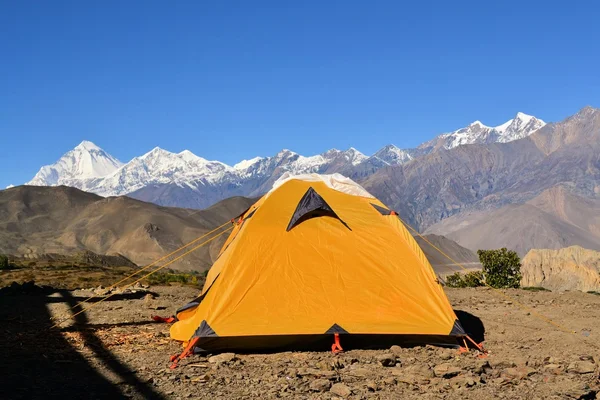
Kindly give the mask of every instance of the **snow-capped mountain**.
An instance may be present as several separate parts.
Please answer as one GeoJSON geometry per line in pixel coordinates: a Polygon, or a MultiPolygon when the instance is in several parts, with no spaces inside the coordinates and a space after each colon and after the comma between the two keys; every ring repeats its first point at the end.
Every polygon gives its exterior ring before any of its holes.
{"type": "Polygon", "coordinates": [[[510,120],[503,124],[494,128],[499,133],[498,142],[504,143],[520,139],[530,135],[532,133],[543,127],[546,123],[542,120],[526,114],[519,112],[514,119],[510,120]]]}
{"type": "Polygon", "coordinates": [[[86,190],[105,196],[123,195],[134,192],[148,185],[169,183],[181,186],[187,185],[193,187],[201,183],[215,183],[234,168],[217,161],[209,161],[194,154],[187,150],[177,153],[172,153],[157,147],[140,157],[136,157],[120,168],[102,178],[92,181],[86,190]]]}
{"type": "Polygon", "coordinates": [[[110,155],[90,141],[83,141],[72,150],[63,155],[57,162],[51,165],[43,166],[30,182],[26,183],[29,185],[50,186],[60,185],[73,186],[78,186],[80,181],[104,177],[115,171],[124,164],[110,155]]]}
{"type": "Polygon", "coordinates": [[[532,116],[519,112],[514,118],[498,126],[494,127],[486,126],[481,121],[476,121],[465,127],[453,132],[442,134],[431,140],[420,145],[418,149],[425,153],[442,149],[450,149],[461,145],[470,144],[484,144],[498,142],[504,143],[520,139],[528,136],[545,125],[545,122],[532,116]]]}
{"type": "Polygon", "coordinates": [[[384,167],[404,164],[421,155],[442,149],[449,149],[463,144],[505,142],[523,138],[543,126],[544,122],[534,117],[519,112],[516,117],[497,127],[488,127],[477,121],[466,127],[450,133],[441,135],[415,149],[401,149],[393,145],[387,145],[369,157],[353,148],[343,151],[334,149],[312,156],[304,156],[286,149],[271,157],[258,157],[241,161],[233,166],[217,161],[209,161],[186,150],[179,153],[173,153],[157,147],[145,154],[134,158],[125,165],[91,142],[85,141],[59,159],[55,164],[43,167],[28,184],[46,186],[63,185],[72,186],[104,196],[125,195],[163,205],[200,208],[208,206],[224,198],[236,195],[249,196],[259,196],[268,190],[274,181],[287,172],[294,174],[313,173],[340,173],[356,178],[366,177],[384,167]]]}
{"type": "Polygon", "coordinates": [[[413,159],[409,151],[403,150],[392,144],[391,144],[384,147],[374,154],[371,158],[377,158],[382,161],[388,165],[398,165],[403,164],[413,159]]]}

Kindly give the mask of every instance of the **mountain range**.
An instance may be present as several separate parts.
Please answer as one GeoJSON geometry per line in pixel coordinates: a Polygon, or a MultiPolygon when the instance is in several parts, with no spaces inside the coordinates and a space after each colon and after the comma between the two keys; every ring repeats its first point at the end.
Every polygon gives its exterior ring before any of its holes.
{"type": "Polygon", "coordinates": [[[586,106],[574,115],[560,122],[548,124],[524,138],[506,143],[474,144],[428,154],[406,164],[381,169],[362,181],[363,186],[391,207],[396,208],[404,220],[426,233],[442,234],[468,248],[476,249],[506,246],[517,250],[523,256],[532,248],[558,248],[577,245],[600,251],[600,110],[586,106]]]}
{"type": "Polygon", "coordinates": [[[51,166],[43,167],[29,185],[68,185],[105,196],[123,195],[165,206],[204,208],[231,196],[257,197],[267,191],[275,180],[285,173],[341,173],[359,182],[374,195],[399,212],[402,219],[422,232],[443,235],[472,250],[507,246],[524,255],[532,248],[556,248],[577,245],[600,251],[600,110],[586,107],[564,121],[547,124],[539,119],[519,113],[512,119],[496,127],[488,127],[477,121],[464,128],[437,137],[413,149],[400,149],[392,145],[386,146],[371,156],[367,156],[352,148],[345,151],[331,150],[308,158],[286,149],[273,156],[242,161],[232,166],[216,161],[208,161],[189,152],[173,153],[157,148],[124,164],[89,142],[84,142],[51,166]]]}
{"type": "Polygon", "coordinates": [[[312,172],[323,173],[339,172],[356,179],[364,178],[383,168],[405,164],[418,157],[434,152],[451,149],[464,144],[506,142],[528,136],[544,125],[544,121],[518,112],[514,118],[497,127],[488,127],[477,121],[464,128],[438,136],[434,139],[414,149],[401,149],[393,145],[388,145],[369,157],[353,148],[343,151],[332,149],[317,155],[306,157],[285,149],[271,157],[258,157],[240,162],[232,166],[218,161],[210,161],[200,157],[187,150],[176,153],[157,148],[124,164],[91,142],[85,141],[64,155],[54,164],[42,168],[27,185],[44,186],[64,185],[74,187],[103,196],[115,196],[124,195],[161,205],[194,208],[208,207],[218,201],[233,196],[258,196],[267,191],[275,180],[286,172],[296,174],[312,172]]]}

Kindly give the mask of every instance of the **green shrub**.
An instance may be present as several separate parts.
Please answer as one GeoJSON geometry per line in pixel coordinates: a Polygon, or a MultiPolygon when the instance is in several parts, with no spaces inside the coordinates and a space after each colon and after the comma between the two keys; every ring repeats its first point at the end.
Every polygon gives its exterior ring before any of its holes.
{"type": "Polygon", "coordinates": [[[456,272],[455,273],[446,277],[446,284],[448,287],[457,288],[475,287],[479,287],[484,285],[483,280],[483,275],[481,271],[473,271],[463,275],[463,274],[456,272]]]}
{"type": "Polygon", "coordinates": [[[484,277],[482,271],[473,271],[464,275],[463,279],[465,283],[465,287],[479,287],[484,285],[484,277]]]}
{"type": "Polygon", "coordinates": [[[462,276],[459,272],[455,272],[455,273],[446,277],[446,284],[448,287],[455,288],[462,288],[466,287],[465,281],[464,280],[462,276]]]}
{"type": "Polygon", "coordinates": [[[1,254],[0,255],[0,270],[6,270],[10,268],[10,266],[8,256],[1,254]]]}
{"type": "Polygon", "coordinates": [[[600,292],[596,291],[587,291],[588,294],[599,295],[600,297],[600,292]]]}
{"type": "Polygon", "coordinates": [[[519,288],[521,279],[520,265],[520,259],[515,251],[510,251],[505,248],[495,250],[478,250],[479,259],[483,267],[483,275],[486,283],[495,288],[519,288]]]}

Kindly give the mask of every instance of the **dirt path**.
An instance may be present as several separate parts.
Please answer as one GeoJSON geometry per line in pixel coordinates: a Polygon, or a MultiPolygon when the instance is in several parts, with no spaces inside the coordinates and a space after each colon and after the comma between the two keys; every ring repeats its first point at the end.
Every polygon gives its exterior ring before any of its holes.
{"type": "Polygon", "coordinates": [[[197,355],[182,361],[177,369],[169,370],[169,356],[180,352],[181,347],[168,338],[168,325],[151,322],[151,315],[168,315],[197,294],[197,290],[184,287],[151,287],[155,299],[144,298],[144,291],[117,296],[76,317],[77,324],[66,324],[62,331],[48,329],[50,316],[69,316],[69,308],[90,295],[87,291],[52,291],[33,290],[29,293],[9,294],[0,292],[0,351],[5,357],[0,370],[3,399],[62,398],[173,398],[226,399],[271,398],[325,399],[341,397],[356,399],[440,398],[459,399],[503,398],[510,399],[594,399],[599,390],[600,338],[600,296],[582,293],[529,292],[522,290],[510,290],[505,292],[522,303],[566,326],[575,333],[567,334],[485,289],[447,289],[454,308],[481,318],[485,329],[485,344],[491,353],[484,359],[477,358],[476,352],[460,355],[456,350],[427,347],[348,351],[336,356],[327,351],[256,355],[222,354],[215,358],[197,355]]]}

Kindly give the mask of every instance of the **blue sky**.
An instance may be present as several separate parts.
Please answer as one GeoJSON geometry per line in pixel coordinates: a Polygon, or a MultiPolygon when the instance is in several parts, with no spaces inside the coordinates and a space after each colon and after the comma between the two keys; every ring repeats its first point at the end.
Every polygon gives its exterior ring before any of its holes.
{"type": "Polygon", "coordinates": [[[586,105],[600,106],[600,25],[597,20],[600,10],[597,2],[500,1],[496,2],[302,1],[160,1],[45,2],[0,0],[0,187],[27,182],[43,164],[51,163],[84,139],[91,140],[124,162],[157,146],[173,151],[188,149],[201,156],[231,163],[258,155],[269,156],[285,147],[309,156],[332,148],[355,147],[369,155],[387,143],[409,148],[442,132],[457,129],[477,119],[488,125],[500,124],[520,111],[551,121],[561,120],[586,105]]]}

